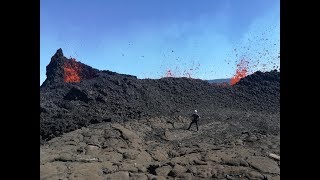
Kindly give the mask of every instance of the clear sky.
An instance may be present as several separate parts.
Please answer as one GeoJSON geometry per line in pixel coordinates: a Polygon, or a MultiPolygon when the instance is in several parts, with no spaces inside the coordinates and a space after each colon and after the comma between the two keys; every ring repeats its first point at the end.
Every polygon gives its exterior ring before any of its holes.
{"type": "Polygon", "coordinates": [[[207,79],[230,78],[235,74],[236,66],[240,59],[249,59],[251,63],[251,71],[273,69],[280,64],[280,0],[149,0],[40,0],[40,84],[45,80],[46,67],[57,49],[62,48],[66,57],[74,57],[79,61],[97,69],[114,71],[120,73],[135,75],[139,78],[160,78],[166,74],[167,70],[171,70],[176,76],[185,76],[185,72],[190,73],[193,78],[207,79]]]}

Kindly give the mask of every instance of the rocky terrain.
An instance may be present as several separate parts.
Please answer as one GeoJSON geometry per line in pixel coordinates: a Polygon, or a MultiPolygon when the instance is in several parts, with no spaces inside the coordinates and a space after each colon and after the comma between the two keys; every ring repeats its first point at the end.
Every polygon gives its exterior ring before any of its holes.
{"type": "Polygon", "coordinates": [[[109,71],[101,71],[76,61],[64,57],[60,48],[47,67],[47,78],[40,88],[40,156],[41,179],[280,179],[280,73],[276,71],[264,72],[257,72],[242,79],[236,84],[232,86],[221,86],[197,79],[185,78],[140,79],[133,76],[120,74],[109,71]],[[193,126],[190,131],[186,130],[190,122],[190,116],[196,108],[200,116],[199,131],[193,126]]]}

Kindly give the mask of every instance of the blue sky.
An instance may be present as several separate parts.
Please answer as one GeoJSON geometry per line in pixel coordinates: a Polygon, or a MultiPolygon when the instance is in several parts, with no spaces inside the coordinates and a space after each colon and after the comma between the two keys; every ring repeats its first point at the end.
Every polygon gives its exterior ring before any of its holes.
{"type": "Polygon", "coordinates": [[[58,48],[62,48],[65,56],[74,58],[92,67],[102,70],[109,70],[121,73],[134,75],[140,78],[159,78],[165,75],[166,71],[170,69],[178,76],[183,76],[184,71],[190,72],[194,78],[206,79],[229,78],[235,73],[237,63],[241,58],[250,59],[252,66],[251,71],[272,69],[280,64],[280,0],[204,0],[198,1],[190,0],[69,0],[40,0],[40,84],[44,81],[46,68],[51,58],[58,48]]]}

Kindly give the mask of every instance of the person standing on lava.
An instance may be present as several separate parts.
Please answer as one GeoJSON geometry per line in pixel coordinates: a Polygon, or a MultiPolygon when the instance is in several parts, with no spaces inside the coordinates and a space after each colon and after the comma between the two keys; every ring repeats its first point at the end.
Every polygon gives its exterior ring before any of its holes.
{"type": "Polygon", "coordinates": [[[192,114],[192,121],[189,126],[187,130],[189,130],[190,129],[192,124],[195,123],[197,128],[197,132],[198,130],[198,121],[200,117],[197,112],[197,111],[196,109],[194,114],[192,114]]]}

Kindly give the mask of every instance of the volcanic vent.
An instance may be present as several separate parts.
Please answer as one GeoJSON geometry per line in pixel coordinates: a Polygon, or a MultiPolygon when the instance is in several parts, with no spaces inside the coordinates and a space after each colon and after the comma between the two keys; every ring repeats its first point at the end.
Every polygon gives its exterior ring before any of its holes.
{"type": "Polygon", "coordinates": [[[48,83],[53,83],[72,82],[79,82],[83,80],[90,79],[96,77],[98,70],[79,62],[74,58],[67,59],[69,58],[64,57],[62,49],[60,47],[51,59],[51,61],[47,67],[46,68],[47,73],[46,71],[47,78],[43,85],[44,86],[48,83]]]}
{"type": "MultiPolygon", "coordinates": [[[[134,76],[122,74],[105,70],[98,70],[75,60],[64,57],[61,49],[58,49],[52,58],[50,63],[47,67],[47,78],[40,88],[40,136],[41,140],[48,140],[65,133],[93,124],[103,122],[120,122],[166,116],[170,118],[181,116],[188,117],[197,108],[204,119],[208,118],[221,119],[226,115],[217,115],[230,110],[235,111],[274,114],[279,113],[280,88],[279,90],[280,74],[277,70],[265,73],[257,72],[244,78],[241,78],[239,82],[232,86],[216,86],[200,79],[167,77],[159,79],[139,79],[134,76]]],[[[244,123],[247,126],[266,126],[268,131],[278,131],[280,126],[270,123],[253,121],[244,123]]]]}

